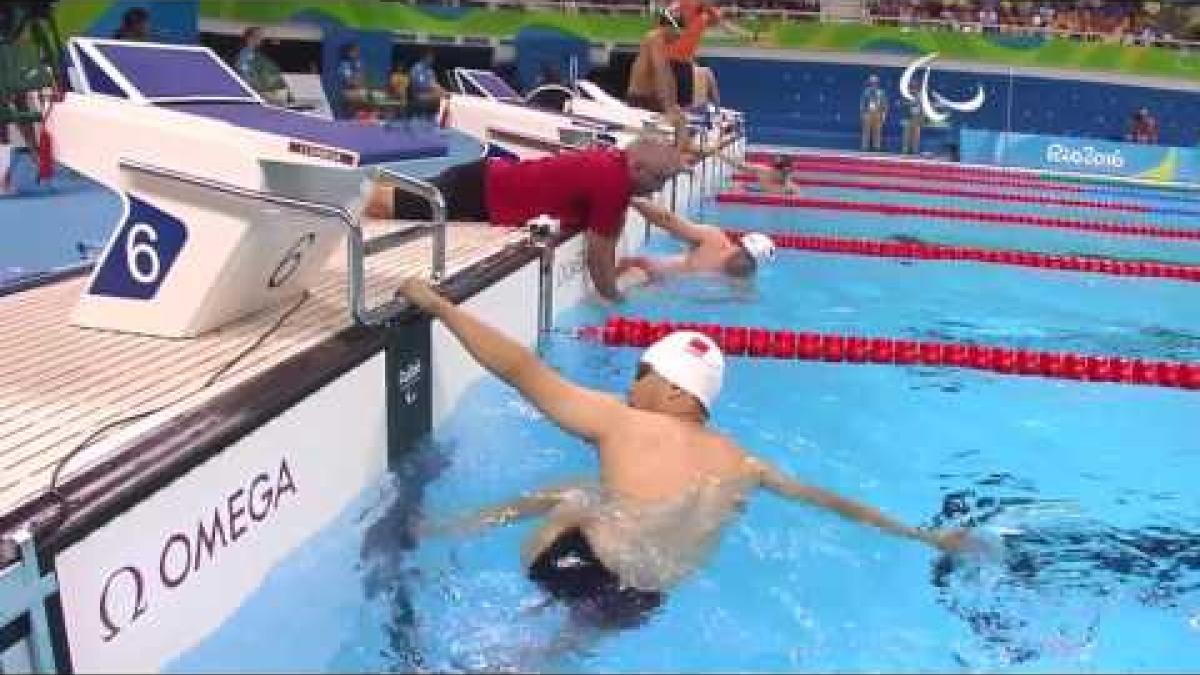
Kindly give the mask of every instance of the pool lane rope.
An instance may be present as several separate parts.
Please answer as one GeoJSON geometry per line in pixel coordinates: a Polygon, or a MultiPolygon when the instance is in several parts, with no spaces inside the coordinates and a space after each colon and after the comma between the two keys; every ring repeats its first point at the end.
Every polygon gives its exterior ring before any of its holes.
{"type": "Polygon", "coordinates": [[[1057,217],[1028,214],[979,211],[957,208],[856,202],[843,200],[812,198],[800,196],[738,191],[728,191],[717,194],[716,202],[721,203],[871,213],[894,216],[912,216],[973,221],[994,224],[1015,225],[1084,231],[1093,233],[1200,241],[1200,230],[1175,229],[1146,225],[1090,222],[1057,217]]]}
{"type": "Polygon", "coordinates": [[[794,172],[853,174],[866,176],[918,180],[933,180],[1003,187],[1036,189],[1069,193],[1086,193],[1087,188],[1077,185],[1064,185],[1036,177],[999,175],[988,172],[976,172],[970,173],[960,168],[931,166],[927,169],[923,167],[911,167],[896,165],[866,165],[854,162],[806,161],[793,161],[792,167],[794,172]]]}
{"type": "Polygon", "coordinates": [[[745,327],[702,323],[660,321],[614,316],[602,326],[585,327],[576,331],[576,337],[611,346],[645,347],[676,330],[697,330],[713,339],[726,355],[837,363],[965,368],[1009,375],[1034,376],[1055,379],[1128,384],[1200,390],[1200,364],[1109,356],[1088,355],[1071,352],[1053,352],[971,344],[745,327]]]}
{"type": "MultiPolygon", "coordinates": [[[[1170,263],[1135,261],[1098,257],[1052,254],[1023,251],[946,245],[920,242],[901,242],[881,240],[844,238],[784,233],[765,233],[773,240],[777,248],[827,253],[929,260],[964,261],[1132,277],[1161,278],[1200,283],[1200,266],[1170,263]]],[[[725,230],[726,234],[736,240],[749,231],[725,230]]]]}
{"type": "MultiPolygon", "coordinates": [[[[958,197],[1017,203],[1083,208],[1145,214],[1157,214],[1196,217],[1200,216],[1200,210],[1132,204],[1121,202],[1047,196],[951,187],[931,187],[927,185],[901,185],[872,181],[860,181],[817,178],[805,178],[790,176],[789,181],[792,185],[804,187],[851,189],[918,194],[945,197],[958,197]]],[[[742,183],[756,181],[754,174],[739,173],[734,175],[734,180],[742,183]]]]}
{"type": "MultiPolygon", "coordinates": [[[[1043,173],[1031,173],[1004,167],[954,166],[943,164],[909,164],[871,158],[848,158],[793,155],[790,160],[802,171],[817,171],[938,180],[1015,187],[1032,187],[1063,192],[1119,195],[1196,204],[1200,202],[1200,186],[1195,187],[1167,184],[1126,185],[1117,183],[1122,177],[1112,177],[1043,173]]],[[[769,153],[747,153],[747,160],[757,162],[773,162],[774,155],[769,153]]]]}

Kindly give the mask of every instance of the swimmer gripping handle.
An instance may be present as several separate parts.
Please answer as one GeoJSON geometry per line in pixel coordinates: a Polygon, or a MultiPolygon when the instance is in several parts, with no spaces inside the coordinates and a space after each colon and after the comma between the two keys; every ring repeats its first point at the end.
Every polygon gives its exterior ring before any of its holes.
{"type": "Polygon", "coordinates": [[[708,335],[729,355],[855,363],[938,366],[986,370],[1004,374],[1037,376],[1060,379],[1145,385],[1200,390],[1200,364],[1050,352],[968,344],[867,337],[692,323],[656,322],[635,318],[613,317],[602,327],[586,327],[576,333],[580,337],[613,346],[646,347],[674,330],[694,330],[708,335]]]}
{"type": "Polygon", "coordinates": [[[951,219],[1000,224],[1030,226],[1087,231],[1098,233],[1186,240],[1200,240],[1200,230],[1170,229],[1150,225],[1103,223],[1029,214],[986,211],[943,207],[928,207],[898,204],[868,203],[842,200],[811,198],[801,196],[737,191],[729,191],[718,194],[717,203],[727,203],[871,213],[886,215],[951,219]]]}
{"type": "MultiPolygon", "coordinates": [[[[1123,276],[1163,278],[1200,283],[1200,266],[1153,262],[1133,261],[1099,257],[1049,254],[1025,251],[942,245],[931,243],[842,238],[782,233],[767,233],[778,248],[842,254],[934,260],[966,261],[1123,276]]],[[[726,229],[726,234],[736,240],[746,232],[726,229]]]]}

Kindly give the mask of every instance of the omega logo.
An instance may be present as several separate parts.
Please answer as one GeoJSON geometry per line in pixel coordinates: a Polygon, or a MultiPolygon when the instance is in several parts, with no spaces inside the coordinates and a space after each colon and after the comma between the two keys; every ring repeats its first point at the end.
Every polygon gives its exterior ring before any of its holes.
{"type": "Polygon", "coordinates": [[[298,270],[305,252],[312,247],[316,239],[315,233],[310,232],[304,235],[287,250],[283,258],[278,264],[268,280],[268,288],[278,288],[288,281],[298,270]]]}
{"type": "Polygon", "coordinates": [[[234,545],[254,529],[262,527],[285,503],[285,495],[298,495],[297,485],[287,462],[284,457],[274,475],[264,471],[249,479],[247,487],[239,487],[218,501],[213,508],[197,518],[194,528],[183,528],[172,532],[158,548],[157,563],[150,571],[150,575],[136,565],[129,564],[119,567],[108,575],[102,587],[99,600],[99,618],[103,631],[100,639],[108,643],[150,611],[153,592],[170,593],[202,574],[202,568],[216,564],[222,551],[234,545]]]}

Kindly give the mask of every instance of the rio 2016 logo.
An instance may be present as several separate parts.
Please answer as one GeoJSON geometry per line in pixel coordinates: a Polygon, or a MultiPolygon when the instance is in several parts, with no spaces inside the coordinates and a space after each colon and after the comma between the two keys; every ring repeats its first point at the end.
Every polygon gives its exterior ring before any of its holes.
{"type": "Polygon", "coordinates": [[[926,118],[936,124],[945,122],[951,114],[941,109],[965,113],[974,112],[980,109],[985,101],[985,93],[982,85],[977,85],[976,93],[971,99],[964,101],[953,101],[930,89],[931,70],[930,63],[939,55],[935,52],[914,60],[902,74],[899,87],[901,96],[908,102],[918,101],[926,118]],[[918,70],[923,70],[919,91],[914,92],[912,88],[914,78],[918,70]]]}

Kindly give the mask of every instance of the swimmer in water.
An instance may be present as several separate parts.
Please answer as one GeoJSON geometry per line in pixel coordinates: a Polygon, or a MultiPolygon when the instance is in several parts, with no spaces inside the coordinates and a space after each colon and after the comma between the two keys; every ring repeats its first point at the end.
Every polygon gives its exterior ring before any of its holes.
{"type": "Polygon", "coordinates": [[[790,159],[785,155],[776,155],[769,165],[765,165],[732,159],[724,156],[719,157],[735,170],[754,174],[754,183],[749,184],[748,189],[772,193],[788,193],[793,191],[791,180],[792,165],[790,159]]]}
{"type": "Polygon", "coordinates": [[[714,341],[699,332],[677,331],[663,338],[644,351],[625,400],[570,383],[525,347],[442,297],[422,279],[406,279],[399,291],[410,303],[439,319],[482,366],[514,388],[563,430],[594,445],[599,457],[599,480],[597,485],[544,490],[507,505],[485,511],[472,521],[476,526],[502,524],[540,514],[546,518],[523,550],[526,575],[552,599],[566,606],[572,625],[588,636],[606,630],[639,626],[666,601],[668,591],[704,563],[723,529],[752,494],[761,488],[944,551],[957,551],[964,547],[966,530],[928,530],[900,524],[874,508],[793,479],[707,426],[724,376],[724,357],[714,341]]]}
{"type": "Polygon", "coordinates": [[[685,275],[722,275],[735,279],[746,279],[754,275],[760,264],[773,260],[776,248],[770,237],[760,233],[750,233],[733,240],[717,227],[692,222],[645,199],[635,198],[630,203],[647,221],[667,231],[677,238],[686,242],[692,247],[686,254],[666,257],[637,256],[623,258],[618,264],[617,271],[624,287],[628,279],[631,284],[635,276],[643,276],[639,281],[656,281],[668,276],[685,275]]]}

